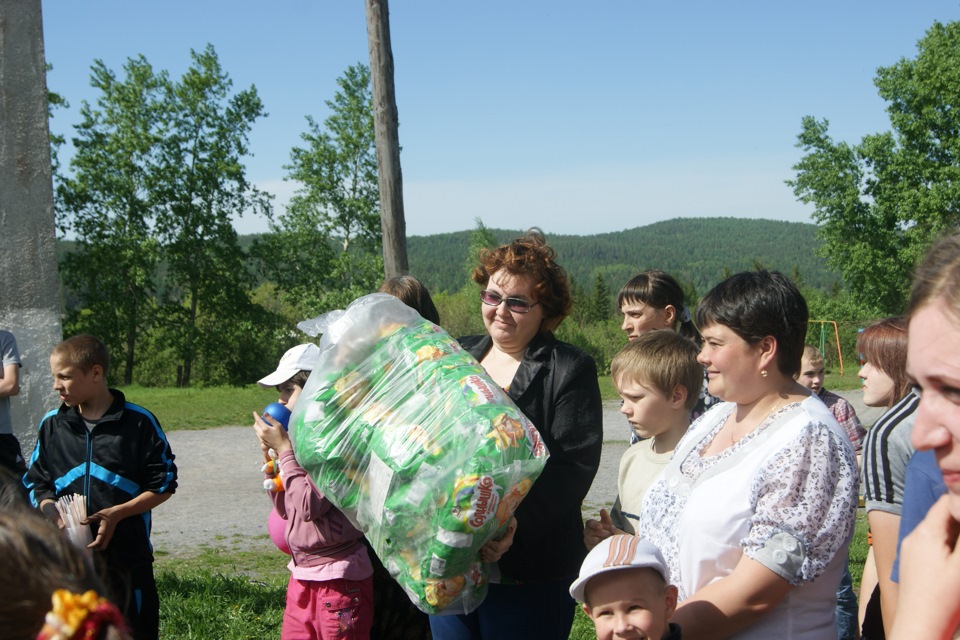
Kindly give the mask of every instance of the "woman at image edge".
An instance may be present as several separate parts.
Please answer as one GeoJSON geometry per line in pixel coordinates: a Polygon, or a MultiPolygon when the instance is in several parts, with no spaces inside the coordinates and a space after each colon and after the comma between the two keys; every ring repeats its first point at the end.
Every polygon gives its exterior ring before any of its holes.
{"type": "Polygon", "coordinates": [[[762,271],[737,274],[716,286],[703,300],[695,315],[705,342],[699,358],[708,371],[710,393],[724,400],[693,425],[678,445],[673,458],[644,500],[639,530],[665,554],[673,584],[679,587],[681,603],[671,621],[680,624],[684,640],[732,638],[745,639],[836,640],[835,595],[843,570],[857,506],[857,463],[848,438],[825,405],[792,378],[799,369],[807,325],[808,309],[800,292],[781,274],[762,271]]]}
{"type": "Polygon", "coordinates": [[[960,623],[960,489],[960,365],[957,358],[960,351],[960,236],[952,236],[936,244],[929,252],[916,273],[908,307],[909,320],[907,368],[920,393],[920,401],[912,434],[912,443],[919,450],[933,450],[948,492],[931,507],[924,519],[901,544],[897,612],[890,636],[891,640],[939,640],[955,637],[960,623]]]}
{"type": "Polygon", "coordinates": [[[433,639],[536,640],[542,638],[567,640],[576,608],[568,590],[586,554],[582,536],[581,506],[599,466],[602,441],[602,405],[594,360],[580,349],[555,339],[552,333],[573,307],[565,272],[555,261],[555,255],[539,233],[529,233],[511,243],[482,252],[472,278],[482,287],[480,308],[487,334],[461,339],[462,346],[474,356],[538,429],[550,455],[543,471],[516,511],[517,526],[512,545],[506,551],[493,541],[481,552],[484,560],[497,562],[500,578],[491,582],[487,597],[474,613],[456,616],[430,616],[433,639]]]}

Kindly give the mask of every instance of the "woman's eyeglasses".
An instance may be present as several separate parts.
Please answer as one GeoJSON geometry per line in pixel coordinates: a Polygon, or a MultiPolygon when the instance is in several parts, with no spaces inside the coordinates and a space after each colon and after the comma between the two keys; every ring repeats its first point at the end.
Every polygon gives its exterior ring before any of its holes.
{"type": "Polygon", "coordinates": [[[509,310],[516,313],[524,314],[529,312],[533,306],[536,306],[540,302],[532,303],[522,299],[513,297],[505,298],[498,293],[488,290],[481,290],[480,295],[481,301],[487,305],[496,307],[505,302],[509,310]]]}

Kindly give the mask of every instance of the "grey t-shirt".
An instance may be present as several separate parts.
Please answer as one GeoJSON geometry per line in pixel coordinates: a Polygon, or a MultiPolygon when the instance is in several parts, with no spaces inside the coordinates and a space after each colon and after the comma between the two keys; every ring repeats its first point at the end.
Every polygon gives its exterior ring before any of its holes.
{"type": "Polygon", "coordinates": [[[866,511],[878,510],[900,516],[901,512],[907,464],[915,451],[910,440],[917,409],[919,405],[919,397],[912,391],[886,412],[867,433],[863,448],[862,479],[866,511]]]}
{"type": "MultiPolygon", "coordinates": [[[[19,367],[21,363],[15,338],[11,332],[4,330],[0,330],[0,360],[2,360],[2,364],[0,364],[0,379],[3,375],[3,369],[12,364],[16,364],[19,367]]],[[[10,412],[10,401],[9,397],[2,397],[0,400],[0,434],[13,434],[11,415],[10,412]]]]}

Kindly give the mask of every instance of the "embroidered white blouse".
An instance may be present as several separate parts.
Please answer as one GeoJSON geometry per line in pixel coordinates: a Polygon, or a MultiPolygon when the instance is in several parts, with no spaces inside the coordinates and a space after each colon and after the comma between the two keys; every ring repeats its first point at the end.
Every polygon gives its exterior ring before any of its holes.
{"type": "Polygon", "coordinates": [[[744,553],[795,586],[784,601],[752,627],[735,637],[742,638],[835,639],[834,613],[837,587],[845,564],[858,501],[858,474],[855,456],[847,436],[823,403],[813,397],[783,407],[765,420],[758,428],[718,455],[701,456],[735,406],[732,402],[717,405],[692,425],[676,449],[673,459],[646,495],[637,532],[660,547],[682,601],[705,586],[731,573],[744,553]]]}

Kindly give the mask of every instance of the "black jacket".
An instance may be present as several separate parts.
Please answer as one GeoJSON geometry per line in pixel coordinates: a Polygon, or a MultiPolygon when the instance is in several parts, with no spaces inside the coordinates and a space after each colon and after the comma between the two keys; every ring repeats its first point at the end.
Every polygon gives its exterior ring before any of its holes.
{"type": "MultiPolygon", "coordinates": [[[[512,547],[498,562],[504,578],[524,582],[541,582],[576,576],[586,552],[583,541],[582,502],[589,490],[600,463],[602,440],[602,406],[595,361],[581,349],[539,333],[528,346],[520,366],[508,390],[509,396],[538,429],[550,454],[544,470],[516,511],[518,526],[512,547]]],[[[469,336],[460,340],[463,348],[480,361],[492,344],[490,336],[469,336]]]]}
{"type": "MultiPolygon", "coordinates": [[[[40,425],[38,439],[24,481],[35,507],[47,498],[55,500],[63,495],[80,494],[86,498],[88,514],[128,501],[147,491],[158,493],[173,493],[177,486],[177,470],[171,448],[155,416],[144,408],[126,401],[122,392],[111,389],[114,402],[92,431],[88,430],[77,409],[64,405],[46,415],[40,425]]],[[[120,521],[104,554],[110,565],[130,567],[153,562],[152,548],[149,541],[151,513],[146,512],[120,521]]]]}

